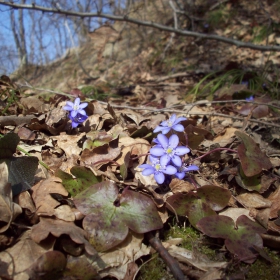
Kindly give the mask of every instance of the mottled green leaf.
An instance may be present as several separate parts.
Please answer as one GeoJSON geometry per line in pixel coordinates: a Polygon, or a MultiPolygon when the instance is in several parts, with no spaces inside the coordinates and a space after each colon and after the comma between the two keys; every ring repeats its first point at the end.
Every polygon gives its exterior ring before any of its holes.
{"type": "Polygon", "coordinates": [[[175,212],[179,215],[188,217],[191,224],[195,227],[198,221],[202,218],[208,216],[216,215],[215,211],[219,211],[224,208],[227,204],[231,196],[230,190],[225,189],[211,185],[207,185],[200,188],[195,192],[190,192],[187,194],[177,193],[167,199],[167,207],[171,204],[170,210],[175,212]]]}
{"type": "Polygon", "coordinates": [[[202,218],[197,224],[197,228],[207,235],[211,237],[217,238],[221,238],[225,239],[225,245],[230,252],[238,257],[242,261],[249,263],[253,263],[257,257],[259,250],[255,250],[254,248],[262,249],[263,245],[263,242],[260,234],[266,232],[266,230],[258,224],[252,221],[244,215],[240,216],[237,220],[235,225],[233,220],[230,217],[219,215],[202,218]]]}
{"type": "Polygon", "coordinates": [[[78,210],[86,216],[83,221],[83,227],[89,234],[90,243],[95,247],[97,251],[105,251],[121,243],[126,237],[130,229],[137,233],[143,233],[162,228],[162,222],[160,218],[155,205],[151,199],[143,194],[126,189],[119,196],[118,189],[114,182],[108,181],[96,184],[79,194],[74,198],[74,202],[78,210]]]}
{"type": "Polygon", "coordinates": [[[102,181],[102,180],[101,176],[95,176],[91,170],[85,167],[77,166],[73,166],[70,171],[75,177],[74,179],[72,175],[71,175],[61,170],[57,170],[55,174],[55,176],[60,177],[58,178],[62,179],[62,183],[65,188],[71,195],[73,197],[79,193],[86,189],[92,185],[102,181]]]}
{"type": "Polygon", "coordinates": [[[17,134],[13,133],[9,133],[5,135],[3,136],[5,137],[0,138],[0,158],[11,158],[16,151],[16,148],[20,140],[19,136],[17,134]]]}
{"type": "Polygon", "coordinates": [[[263,153],[257,143],[255,143],[253,139],[244,133],[240,131],[236,131],[235,134],[236,135],[240,138],[242,142],[238,147],[237,149],[238,153],[244,173],[247,177],[251,177],[259,174],[263,171],[261,170],[266,170],[272,168],[271,162],[264,152],[263,153]]]}

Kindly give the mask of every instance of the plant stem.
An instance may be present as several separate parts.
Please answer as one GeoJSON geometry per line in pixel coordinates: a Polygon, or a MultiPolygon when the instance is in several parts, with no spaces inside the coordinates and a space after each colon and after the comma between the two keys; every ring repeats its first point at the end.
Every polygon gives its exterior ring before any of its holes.
{"type": "Polygon", "coordinates": [[[204,154],[203,155],[189,161],[189,163],[193,162],[194,161],[202,158],[214,152],[224,150],[235,153],[237,153],[237,151],[229,148],[217,148],[215,149],[210,151],[204,154]]]}

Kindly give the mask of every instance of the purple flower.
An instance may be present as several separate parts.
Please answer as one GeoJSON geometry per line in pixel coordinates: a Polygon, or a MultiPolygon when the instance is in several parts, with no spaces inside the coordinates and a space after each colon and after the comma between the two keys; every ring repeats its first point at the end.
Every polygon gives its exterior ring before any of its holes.
{"type": "Polygon", "coordinates": [[[241,82],[242,85],[246,85],[248,88],[249,84],[249,81],[244,80],[246,81],[241,81],[241,82]]]}
{"type": "Polygon", "coordinates": [[[199,170],[199,167],[195,165],[185,166],[184,165],[180,167],[177,167],[177,172],[175,173],[175,177],[177,177],[177,178],[182,180],[185,176],[185,173],[191,171],[195,171],[199,170]]]}
{"type": "Polygon", "coordinates": [[[190,149],[186,147],[182,146],[177,147],[179,143],[179,138],[178,136],[174,134],[168,139],[165,135],[161,134],[160,133],[157,137],[157,143],[159,143],[150,149],[150,153],[151,155],[156,157],[160,157],[161,160],[164,160],[164,162],[169,163],[171,159],[173,164],[177,166],[181,166],[182,165],[182,161],[180,157],[181,156],[186,154],[190,152],[190,149]]]}
{"type": "Polygon", "coordinates": [[[69,111],[72,118],[75,118],[79,112],[80,115],[82,115],[86,116],[86,112],[83,109],[88,106],[88,103],[84,103],[80,104],[80,98],[76,98],[74,102],[68,101],[66,102],[66,106],[63,107],[63,109],[69,111]]]}
{"type": "Polygon", "coordinates": [[[84,122],[88,117],[87,115],[83,115],[79,113],[73,118],[70,113],[69,117],[72,122],[72,128],[76,128],[79,124],[84,122]]]}
{"type": "Polygon", "coordinates": [[[161,131],[163,133],[161,134],[166,134],[172,129],[179,132],[183,132],[184,130],[184,126],[178,123],[188,118],[183,117],[176,117],[176,114],[173,114],[168,121],[163,121],[160,125],[155,128],[153,132],[156,133],[161,131]]]}
{"type": "Polygon", "coordinates": [[[253,101],[254,99],[254,97],[252,96],[249,97],[244,99],[247,101],[253,101]]]}
{"type": "Polygon", "coordinates": [[[144,168],[144,170],[142,172],[143,175],[146,176],[153,174],[154,174],[155,179],[158,184],[162,184],[163,183],[165,179],[165,175],[164,174],[172,175],[176,173],[178,171],[177,170],[174,166],[168,165],[168,161],[166,161],[166,158],[161,158],[159,159],[155,157],[151,156],[149,158],[152,164],[143,164],[138,167],[140,168],[144,168]]]}

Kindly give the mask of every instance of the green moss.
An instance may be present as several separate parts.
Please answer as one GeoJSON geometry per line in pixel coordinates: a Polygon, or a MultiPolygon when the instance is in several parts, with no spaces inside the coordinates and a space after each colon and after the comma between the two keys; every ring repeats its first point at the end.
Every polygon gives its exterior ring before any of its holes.
{"type": "Polygon", "coordinates": [[[87,97],[92,99],[101,100],[99,101],[106,100],[111,95],[107,92],[105,91],[109,90],[109,86],[103,86],[97,87],[90,85],[86,86],[80,87],[81,92],[87,97]]]}
{"type": "Polygon", "coordinates": [[[265,248],[266,253],[268,254],[272,261],[272,263],[270,263],[264,259],[260,257],[251,265],[248,265],[247,268],[249,271],[245,278],[248,280],[256,280],[254,279],[263,280],[273,280],[280,279],[280,257],[278,252],[278,254],[272,251],[267,248],[265,248]]]}
{"type": "Polygon", "coordinates": [[[154,254],[150,260],[143,264],[138,275],[136,279],[139,280],[156,280],[163,279],[170,280],[174,280],[174,278],[171,274],[167,272],[165,263],[164,262],[158,255],[159,254],[154,254]]]}
{"type": "Polygon", "coordinates": [[[177,225],[172,226],[165,236],[166,241],[167,240],[171,238],[182,238],[182,241],[181,246],[186,249],[192,251],[194,247],[201,253],[206,255],[210,260],[216,260],[216,250],[212,248],[207,243],[206,245],[207,238],[204,239],[206,240],[201,240],[199,231],[192,227],[193,226],[181,227],[177,225]]]}

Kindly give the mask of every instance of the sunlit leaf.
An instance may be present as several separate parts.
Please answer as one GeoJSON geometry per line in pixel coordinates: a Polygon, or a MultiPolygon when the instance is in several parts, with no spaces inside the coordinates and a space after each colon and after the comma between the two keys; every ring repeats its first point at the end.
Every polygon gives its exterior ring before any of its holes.
{"type": "Polygon", "coordinates": [[[3,136],[5,137],[0,138],[0,158],[8,158],[12,157],[15,152],[16,152],[16,148],[20,140],[19,136],[17,134],[13,133],[9,133],[5,135],[3,136]]]}
{"type": "Polygon", "coordinates": [[[195,227],[197,223],[201,218],[209,216],[216,215],[215,211],[219,211],[223,209],[227,204],[231,196],[231,192],[226,189],[211,185],[207,185],[200,188],[195,192],[192,191],[187,194],[177,193],[167,199],[167,206],[171,211],[175,212],[179,215],[188,217],[191,224],[195,227]],[[171,205],[171,207],[168,206],[171,205]]]}
{"type": "Polygon", "coordinates": [[[252,221],[244,215],[240,216],[237,220],[235,225],[233,220],[230,217],[219,215],[202,218],[197,224],[197,228],[207,235],[211,237],[217,238],[221,238],[225,239],[225,245],[230,252],[238,257],[242,261],[249,263],[253,263],[258,255],[258,251],[253,248],[256,247],[262,249],[263,245],[263,242],[260,234],[266,232],[266,230],[258,224],[252,221]]]}
{"type": "Polygon", "coordinates": [[[119,196],[118,189],[114,182],[106,182],[96,184],[79,194],[74,198],[74,202],[78,210],[86,216],[83,221],[83,226],[90,236],[90,243],[99,251],[105,251],[121,243],[126,237],[130,228],[137,233],[145,233],[162,227],[162,222],[160,218],[155,205],[150,198],[142,194],[126,189],[119,196]]]}
{"type": "Polygon", "coordinates": [[[87,188],[92,185],[102,181],[102,178],[99,176],[95,176],[91,170],[85,167],[77,166],[73,166],[70,171],[75,177],[75,178],[69,174],[61,170],[57,170],[55,174],[55,176],[60,177],[58,178],[62,179],[62,183],[65,188],[73,197],[87,188]]]}
{"type": "Polygon", "coordinates": [[[250,137],[244,133],[240,131],[236,131],[235,134],[236,135],[240,138],[242,142],[238,147],[237,149],[238,153],[244,173],[247,177],[251,177],[259,174],[264,170],[270,169],[272,167],[271,163],[269,159],[264,152],[261,151],[261,150],[255,141],[250,137]]]}

